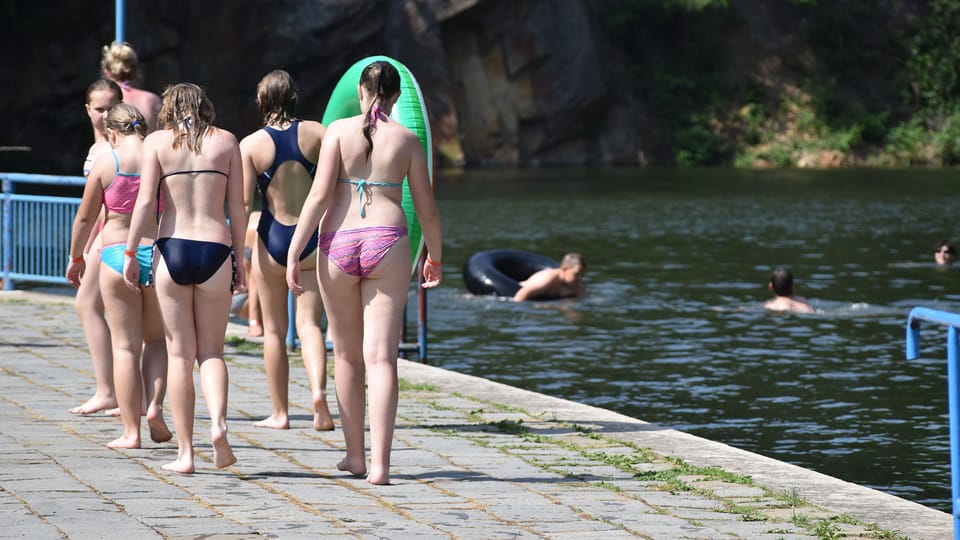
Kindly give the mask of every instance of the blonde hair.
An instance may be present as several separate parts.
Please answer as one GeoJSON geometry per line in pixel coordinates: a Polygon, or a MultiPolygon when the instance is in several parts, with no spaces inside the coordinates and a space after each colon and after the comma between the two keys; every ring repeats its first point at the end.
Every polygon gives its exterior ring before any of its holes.
{"type": "Polygon", "coordinates": [[[125,103],[118,103],[109,109],[105,122],[105,127],[122,134],[136,134],[142,139],[146,137],[147,133],[147,129],[146,122],[143,116],[135,106],[125,103]]]}
{"type": "Polygon", "coordinates": [[[181,145],[186,144],[187,148],[196,153],[200,153],[201,145],[201,140],[206,133],[208,128],[212,127],[215,120],[215,113],[213,104],[202,88],[192,83],[178,83],[165,89],[163,93],[163,102],[159,117],[159,124],[164,129],[171,129],[175,131],[175,137],[172,145],[174,149],[178,149],[181,145]]]}
{"type": "Polygon", "coordinates": [[[586,264],[583,257],[580,253],[572,252],[566,254],[563,258],[561,262],[561,268],[568,268],[579,265],[584,269],[586,268],[586,264]]]}
{"type": "Polygon", "coordinates": [[[133,82],[138,83],[140,80],[140,72],[137,54],[134,50],[131,45],[125,42],[114,42],[109,45],[102,48],[102,53],[101,68],[114,80],[121,83],[133,82]]]}

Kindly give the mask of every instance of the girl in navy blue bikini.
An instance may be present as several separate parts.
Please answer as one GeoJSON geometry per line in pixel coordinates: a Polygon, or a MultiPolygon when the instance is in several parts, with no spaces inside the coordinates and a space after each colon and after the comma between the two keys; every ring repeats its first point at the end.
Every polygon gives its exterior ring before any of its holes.
{"type": "Polygon", "coordinates": [[[224,341],[233,291],[244,288],[243,266],[236,259],[235,247],[242,256],[246,224],[242,189],[242,166],[238,142],[234,135],[213,125],[215,117],[213,104],[200,87],[189,83],[179,83],[164,91],[160,119],[161,129],[149,135],[144,144],[140,188],[125,249],[124,277],[128,287],[139,291],[139,266],[134,259],[137,247],[152,222],[158,219],[157,198],[162,196],[164,208],[159,224],[156,256],[153,263],[154,279],[165,327],[168,358],[168,385],[171,408],[179,449],[177,460],[162,468],[181,473],[193,473],[195,469],[192,443],[195,399],[193,376],[194,361],[199,364],[200,382],[209,412],[215,467],[222,468],[237,462],[228,441],[226,419],[228,375],[223,357],[224,341]]]}
{"type": "MultiPolygon", "coordinates": [[[[285,277],[289,245],[303,205],[310,188],[325,129],[319,122],[295,119],[297,92],[293,80],[285,70],[275,70],[264,77],[257,86],[257,102],[265,126],[241,140],[240,146],[244,169],[244,189],[247,211],[251,213],[257,187],[262,198],[262,210],[257,228],[258,238],[252,263],[263,313],[264,343],[264,358],[273,411],[270,416],[253,424],[258,427],[289,429],[288,399],[289,365],[285,341],[288,327],[288,290],[285,277]]],[[[326,400],[326,347],[320,325],[322,306],[316,275],[316,232],[298,257],[301,261],[301,279],[306,292],[296,299],[296,328],[301,344],[301,351],[311,389],[313,410],[313,427],[317,430],[330,430],[334,428],[326,400]]]]}
{"type": "Polygon", "coordinates": [[[362,115],[333,122],[328,128],[319,155],[318,169],[289,248],[287,259],[287,282],[294,294],[303,294],[299,255],[308,245],[319,223],[318,278],[334,347],[336,392],[347,455],[337,464],[338,469],[366,478],[372,484],[389,484],[390,456],[398,402],[397,362],[403,313],[410,281],[411,249],[406,227],[407,220],[401,204],[401,183],[406,176],[428,251],[423,287],[437,287],[441,278],[441,229],[423,148],[416,134],[388,117],[400,94],[399,72],[388,62],[377,61],[363,69],[358,90],[362,115]],[[371,459],[367,468],[364,443],[365,376],[368,380],[371,459]]]}

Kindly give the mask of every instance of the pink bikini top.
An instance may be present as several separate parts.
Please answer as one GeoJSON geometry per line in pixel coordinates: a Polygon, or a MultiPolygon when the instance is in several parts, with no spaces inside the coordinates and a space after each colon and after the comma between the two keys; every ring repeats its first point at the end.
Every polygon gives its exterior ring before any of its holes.
{"type": "MultiPolygon", "coordinates": [[[[137,197],[140,185],[140,174],[121,173],[119,170],[119,161],[116,152],[111,150],[116,166],[115,178],[108,187],[104,189],[103,199],[105,207],[109,211],[124,214],[132,214],[137,197]]],[[[162,200],[158,200],[159,209],[162,213],[163,208],[163,204],[162,200]]]]}

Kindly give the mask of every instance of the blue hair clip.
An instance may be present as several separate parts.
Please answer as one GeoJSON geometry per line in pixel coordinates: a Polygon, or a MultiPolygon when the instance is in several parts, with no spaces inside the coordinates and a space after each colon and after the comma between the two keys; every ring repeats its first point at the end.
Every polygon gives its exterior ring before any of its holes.
{"type": "Polygon", "coordinates": [[[134,119],[130,124],[131,127],[135,127],[139,125],[140,125],[140,123],[138,119],[134,119]]]}

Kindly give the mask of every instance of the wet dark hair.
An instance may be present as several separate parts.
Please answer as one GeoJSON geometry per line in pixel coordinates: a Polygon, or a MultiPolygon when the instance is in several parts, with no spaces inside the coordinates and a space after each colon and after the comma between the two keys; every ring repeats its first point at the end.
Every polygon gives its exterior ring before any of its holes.
{"type": "Polygon", "coordinates": [[[793,293],[794,278],[790,270],[782,267],[774,269],[769,282],[774,293],[778,296],[791,296],[793,293]]]}
{"type": "Polygon", "coordinates": [[[955,244],[951,241],[947,240],[940,240],[934,244],[933,249],[934,253],[938,253],[943,247],[947,248],[948,253],[956,257],[957,252],[955,244]]]}
{"type": "Polygon", "coordinates": [[[103,90],[107,90],[114,94],[117,102],[122,102],[122,91],[119,85],[114,81],[107,79],[98,79],[89,85],[86,92],[86,103],[89,105],[92,93],[103,90]]]}
{"type": "Polygon", "coordinates": [[[257,100],[259,112],[264,124],[277,123],[281,124],[294,119],[298,98],[298,90],[291,76],[284,70],[278,69],[269,73],[261,79],[257,86],[257,100]]]}
{"type": "Polygon", "coordinates": [[[196,153],[200,152],[202,138],[215,121],[214,105],[201,87],[192,83],[179,83],[165,89],[163,93],[163,102],[159,117],[159,123],[165,129],[172,129],[176,131],[172,147],[177,150],[181,145],[186,144],[187,148],[196,153]]]}
{"type": "MultiPolygon", "coordinates": [[[[360,84],[366,91],[375,96],[370,109],[400,94],[400,78],[397,69],[389,62],[381,60],[372,63],[365,67],[361,74],[360,84]]],[[[363,134],[369,145],[366,154],[368,160],[373,148],[373,143],[371,135],[375,128],[371,121],[371,110],[363,111],[363,134]]],[[[389,114],[388,109],[383,112],[389,114]]]]}

